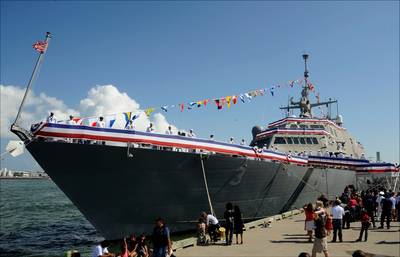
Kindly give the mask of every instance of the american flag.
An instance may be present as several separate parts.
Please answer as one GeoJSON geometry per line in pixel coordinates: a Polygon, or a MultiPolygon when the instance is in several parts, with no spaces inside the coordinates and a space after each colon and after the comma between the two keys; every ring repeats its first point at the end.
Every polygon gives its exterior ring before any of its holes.
{"type": "Polygon", "coordinates": [[[37,41],[36,43],[31,46],[36,50],[41,53],[44,53],[46,51],[47,47],[47,42],[43,41],[37,41]]]}

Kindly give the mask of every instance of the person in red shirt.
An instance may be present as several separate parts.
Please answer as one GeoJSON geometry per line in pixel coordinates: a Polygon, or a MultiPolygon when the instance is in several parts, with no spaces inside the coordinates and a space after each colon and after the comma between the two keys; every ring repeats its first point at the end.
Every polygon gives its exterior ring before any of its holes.
{"type": "Polygon", "coordinates": [[[330,236],[331,232],[333,229],[333,219],[331,214],[327,214],[326,222],[325,227],[327,232],[327,236],[330,236]]]}
{"type": "Polygon", "coordinates": [[[356,241],[356,242],[360,242],[362,239],[363,234],[365,231],[365,241],[367,241],[368,235],[368,229],[370,225],[370,218],[366,210],[364,208],[361,212],[361,229],[359,237],[356,241]]]}
{"type": "Polygon", "coordinates": [[[349,202],[349,206],[352,208],[355,208],[357,204],[358,204],[356,199],[352,197],[349,202]]]}
{"type": "Polygon", "coordinates": [[[308,204],[303,207],[303,208],[305,212],[306,219],[305,220],[305,229],[307,232],[308,237],[309,235],[309,242],[313,242],[312,241],[313,230],[315,229],[314,220],[314,209],[312,203],[308,203],[308,204]]]}

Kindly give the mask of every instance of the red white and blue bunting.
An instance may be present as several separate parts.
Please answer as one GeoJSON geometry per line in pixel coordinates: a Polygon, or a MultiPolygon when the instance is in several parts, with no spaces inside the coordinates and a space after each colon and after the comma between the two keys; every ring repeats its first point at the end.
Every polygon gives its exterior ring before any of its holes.
{"type": "Polygon", "coordinates": [[[367,160],[347,158],[338,158],[315,156],[301,157],[279,152],[234,144],[225,143],[208,139],[201,139],[175,135],[170,135],[144,132],[132,130],[103,128],[78,125],[72,125],[44,123],[33,132],[35,136],[43,137],[58,138],[62,140],[69,139],[76,139],[102,141],[125,143],[131,143],[144,144],[172,148],[183,148],[217,153],[227,155],[241,156],[245,158],[250,158],[267,161],[275,161],[300,165],[307,165],[319,167],[346,169],[362,172],[398,172],[399,168],[392,164],[388,163],[371,163],[367,160]]]}

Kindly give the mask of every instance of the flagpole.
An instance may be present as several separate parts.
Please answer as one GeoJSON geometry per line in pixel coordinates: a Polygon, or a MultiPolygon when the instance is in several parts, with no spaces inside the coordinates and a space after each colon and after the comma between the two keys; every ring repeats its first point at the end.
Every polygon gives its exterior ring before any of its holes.
{"type": "Polygon", "coordinates": [[[31,76],[26,89],[21,103],[16,117],[12,127],[17,126],[18,126],[18,121],[20,117],[25,101],[30,89],[37,74],[37,72],[42,62],[48,46],[48,44],[51,38],[51,34],[50,32],[46,32],[46,37],[45,41],[46,45],[46,49],[44,51],[40,52],[39,56],[34,67],[34,69],[31,76]]]}

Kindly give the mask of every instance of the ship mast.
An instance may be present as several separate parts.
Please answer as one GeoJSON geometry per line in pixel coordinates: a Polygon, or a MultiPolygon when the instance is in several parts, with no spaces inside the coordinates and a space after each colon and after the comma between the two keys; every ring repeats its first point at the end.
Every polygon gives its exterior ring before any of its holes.
{"type": "Polygon", "coordinates": [[[37,73],[43,61],[49,42],[51,38],[51,34],[50,32],[46,32],[46,37],[44,43],[46,48],[45,50],[40,52],[29,81],[27,86],[21,103],[19,108],[14,122],[11,127],[11,131],[21,138],[23,141],[30,139],[30,133],[26,130],[20,127],[19,125],[19,121],[22,111],[24,105],[27,97],[34,81],[37,75],[37,73]]]}
{"type": "Polygon", "coordinates": [[[309,56],[307,53],[305,53],[302,55],[304,62],[304,69],[305,67],[304,74],[304,85],[303,89],[305,93],[305,98],[308,102],[309,101],[308,97],[309,93],[309,89],[308,80],[309,75],[308,74],[309,72],[307,68],[307,60],[309,56]]]}
{"type": "Polygon", "coordinates": [[[311,90],[311,86],[308,80],[309,76],[308,65],[307,67],[307,62],[309,55],[310,54],[305,53],[302,55],[304,62],[304,85],[302,88],[300,101],[296,102],[293,101],[293,98],[290,99],[290,103],[286,106],[284,107],[280,107],[281,110],[286,110],[288,114],[291,109],[300,109],[300,117],[303,118],[312,118],[312,113],[311,111],[313,107],[315,107],[325,105],[327,106],[333,103],[337,103],[337,100],[333,100],[329,99],[329,101],[317,103],[311,103],[309,99],[309,91],[311,90]]]}

